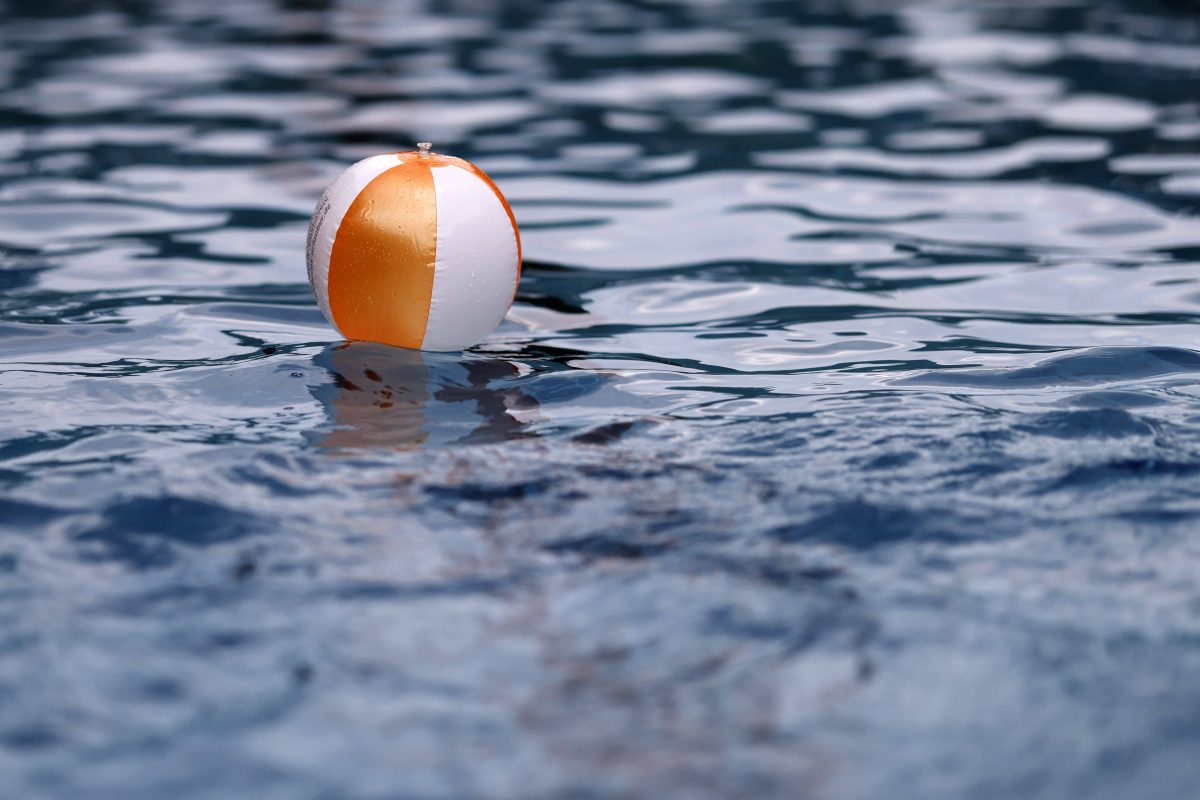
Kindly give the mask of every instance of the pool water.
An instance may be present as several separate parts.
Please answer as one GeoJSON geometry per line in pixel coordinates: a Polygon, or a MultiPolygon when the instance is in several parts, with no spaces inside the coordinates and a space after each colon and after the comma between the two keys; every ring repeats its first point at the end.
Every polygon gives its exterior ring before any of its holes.
{"type": "Polygon", "coordinates": [[[632,0],[362,2],[229,0],[92,4],[0,0],[0,788],[3,798],[300,798],[386,800],[405,798],[1141,798],[1190,796],[1200,776],[1200,19],[1190,2],[1091,0],[716,2],[632,0]],[[305,284],[305,230],[318,193],[347,163],[422,140],[486,168],[514,206],[527,258],[517,301],[497,333],[462,356],[422,354],[338,339],[305,284]]]}

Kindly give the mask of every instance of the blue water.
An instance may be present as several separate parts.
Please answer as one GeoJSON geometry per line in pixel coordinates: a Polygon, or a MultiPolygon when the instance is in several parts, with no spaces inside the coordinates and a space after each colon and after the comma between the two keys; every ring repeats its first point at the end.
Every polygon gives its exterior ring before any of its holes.
{"type": "Polygon", "coordinates": [[[1062,0],[785,2],[563,1],[97,3],[0,1],[0,797],[118,799],[897,798],[1179,798],[1193,796],[1200,771],[1200,19],[1190,2],[1062,0]],[[347,163],[422,140],[485,167],[512,201],[528,257],[516,305],[495,335],[459,358],[339,341],[305,285],[304,235],[316,196],[347,163]]]}

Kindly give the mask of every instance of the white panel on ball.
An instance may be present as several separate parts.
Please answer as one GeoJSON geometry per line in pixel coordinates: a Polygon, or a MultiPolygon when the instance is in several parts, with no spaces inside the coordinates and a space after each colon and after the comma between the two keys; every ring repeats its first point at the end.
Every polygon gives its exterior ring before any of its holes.
{"type": "Polygon", "coordinates": [[[457,166],[448,166],[432,170],[436,192],[437,216],[437,244],[433,290],[423,349],[441,351],[461,350],[485,338],[505,317],[514,295],[518,276],[517,235],[504,206],[488,184],[470,171],[457,166]]]}

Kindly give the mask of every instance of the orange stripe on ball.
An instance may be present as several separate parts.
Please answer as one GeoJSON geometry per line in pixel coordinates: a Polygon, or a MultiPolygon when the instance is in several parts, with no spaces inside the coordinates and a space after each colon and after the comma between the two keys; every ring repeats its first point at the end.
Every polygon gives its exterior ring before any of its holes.
{"type": "Polygon", "coordinates": [[[337,326],[346,338],[371,340],[413,349],[421,347],[427,325],[434,280],[437,229],[435,189],[429,163],[408,153],[398,155],[402,163],[376,176],[355,198],[337,230],[329,264],[328,294],[331,312],[337,326]]]}

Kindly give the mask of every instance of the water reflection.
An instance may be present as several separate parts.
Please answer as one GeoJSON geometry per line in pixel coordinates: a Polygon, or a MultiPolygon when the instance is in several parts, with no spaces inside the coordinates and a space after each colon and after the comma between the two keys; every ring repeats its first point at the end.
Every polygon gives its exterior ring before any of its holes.
{"type": "Polygon", "coordinates": [[[455,444],[482,443],[535,435],[527,430],[527,423],[537,417],[539,403],[514,383],[521,373],[516,365],[502,359],[475,359],[454,354],[425,353],[366,342],[344,342],[327,347],[314,361],[332,374],[332,381],[312,387],[312,394],[322,403],[334,427],[314,435],[316,446],[333,449],[388,448],[404,451],[455,444]]]}

